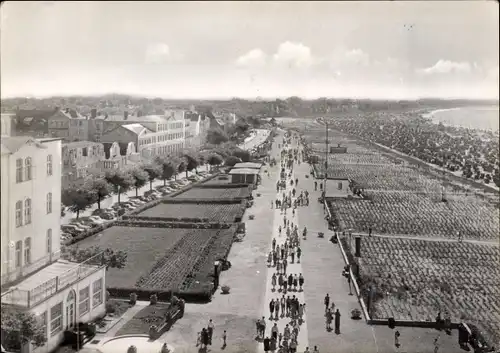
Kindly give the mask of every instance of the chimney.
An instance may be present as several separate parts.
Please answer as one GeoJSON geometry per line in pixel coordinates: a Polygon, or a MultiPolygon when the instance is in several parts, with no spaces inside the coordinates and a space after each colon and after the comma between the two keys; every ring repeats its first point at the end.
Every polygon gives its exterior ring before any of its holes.
{"type": "Polygon", "coordinates": [[[129,113],[130,112],[126,111],[124,113],[124,120],[127,120],[128,118],[129,113]]]}
{"type": "Polygon", "coordinates": [[[97,110],[98,109],[94,108],[92,109],[91,110],[91,119],[95,119],[97,116],[97,110]]]}
{"type": "Polygon", "coordinates": [[[70,110],[69,108],[65,108],[65,113],[68,114],[70,110]]]}

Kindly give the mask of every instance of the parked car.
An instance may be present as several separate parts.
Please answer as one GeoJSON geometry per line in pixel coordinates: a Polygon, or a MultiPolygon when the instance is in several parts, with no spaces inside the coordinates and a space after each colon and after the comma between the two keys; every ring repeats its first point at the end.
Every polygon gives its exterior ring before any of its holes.
{"type": "Polygon", "coordinates": [[[87,218],[89,218],[89,220],[90,220],[96,224],[101,224],[105,223],[105,220],[98,216],[91,216],[87,218]]]}
{"type": "Polygon", "coordinates": [[[74,225],[83,230],[84,231],[88,230],[92,228],[90,225],[86,225],[84,222],[86,221],[84,220],[78,220],[76,221],[70,222],[70,225],[74,225]]]}
{"type": "Polygon", "coordinates": [[[77,235],[82,233],[85,231],[81,228],[80,228],[73,224],[69,224],[71,225],[61,225],[61,230],[68,233],[77,235]]]}

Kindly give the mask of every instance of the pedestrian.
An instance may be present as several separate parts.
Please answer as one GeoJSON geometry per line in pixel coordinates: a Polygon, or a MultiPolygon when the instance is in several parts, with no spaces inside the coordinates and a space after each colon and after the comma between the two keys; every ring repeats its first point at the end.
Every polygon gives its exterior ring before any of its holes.
{"type": "Polygon", "coordinates": [[[327,311],[329,307],[330,299],[329,294],[327,293],[324,299],[325,311],[326,314],[326,310],[327,311]]]}
{"type": "Polygon", "coordinates": [[[287,268],[287,263],[286,256],[283,261],[283,271],[286,276],[287,268]]]}
{"type": "MultiPolygon", "coordinates": [[[[280,291],[282,290],[283,282],[283,275],[280,273],[278,277],[279,292],[280,291]]],[[[278,271],[280,271],[281,266],[281,262],[278,262],[278,271]]]]}
{"type": "Polygon", "coordinates": [[[277,343],[277,338],[271,337],[270,342],[270,351],[273,353],[276,351],[277,343]]]}
{"type": "Polygon", "coordinates": [[[286,340],[287,342],[290,337],[290,329],[289,324],[286,324],[284,331],[284,336],[285,342],[286,340]]]}
{"type": "Polygon", "coordinates": [[[310,347],[306,347],[305,351],[303,352],[306,353],[310,353],[309,348],[310,347]]]}
{"type": "Polygon", "coordinates": [[[280,304],[281,306],[282,318],[286,313],[285,309],[286,307],[286,300],[284,294],[280,300],[280,304]]]}
{"type": "Polygon", "coordinates": [[[272,243],[272,250],[275,251],[276,247],[276,238],[273,238],[272,243]]]}
{"type": "Polygon", "coordinates": [[[269,268],[272,264],[273,254],[271,250],[268,255],[268,259],[267,260],[269,268]]]}
{"type": "Polygon", "coordinates": [[[291,341],[290,346],[290,353],[296,353],[297,351],[297,343],[295,339],[291,341]]]}
{"type": "Polygon", "coordinates": [[[438,353],[439,347],[439,341],[440,335],[439,335],[435,338],[434,343],[434,353],[438,353]]]}
{"type": "Polygon", "coordinates": [[[292,289],[293,281],[293,277],[291,273],[290,273],[288,277],[288,290],[290,291],[292,289]]]}
{"type": "Polygon", "coordinates": [[[207,348],[207,347],[209,343],[209,335],[206,329],[207,328],[203,328],[201,333],[202,343],[201,348],[207,348]]]}
{"type": "Polygon", "coordinates": [[[295,274],[293,280],[294,291],[297,291],[298,282],[298,278],[297,274],[295,274]]]}
{"type": "Polygon", "coordinates": [[[274,309],[275,305],[274,304],[274,300],[273,298],[269,304],[270,316],[270,320],[272,320],[274,309]]]}
{"type": "Polygon", "coordinates": [[[225,348],[227,345],[227,334],[225,329],[223,332],[222,338],[223,342],[223,347],[225,348]]]}
{"type": "Polygon", "coordinates": [[[294,263],[295,255],[293,248],[292,248],[290,252],[291,259],[291,263],[294,263]]]}
{"type": "Polygon", "coordinates": [[[317,346],[314,346],[314,348],[313,353],[319,353],[319,350],[317,346]]]}
{"type": "Polygon", "coordinates": [[[304,310],[304,306],[305,305],[301,304],[299,306],[299,325],[302,324],[303,320],[304,310]]]}
{"type": "Polygon", "coordinates": [[[274,324],[271,330],[271,336],[276,339],[278,338],[279,329],[276,322],[275,324],[274,322],[274,324]]]}
{"type": "Polygon", "coordinates": [[[283,338],[283,334],[280,332],[278,336],[278,345],[282,345],[281,344],[283,338]]]}
{"type": "Polygon", "coordinates": [[[277,252],[275,251],[273,251],[273,267],[276,267],[277,257],[277,252]]]}
{"type": "Polygon", "coordinates": [[[315,191],[317,191],[317,181],[314,182],[315,191]]]}
{"type": "Polygon", "coordinates": [[[331,305],[331,309],[332,313],[335,313],[335,304],[332,300],[331,305]]]}
{"type": "Polygon", "coordinates": [[[209,340],[209,344],[212,345],[212,340],[214,329],[214,325],[212,319],[210,319],[208,325],[207,329],[208,333],[209,340]]]}
{"type": "Polygon", "coordinates": [[[291,304],[291,300],[290,296],[287,296],[286,301],[286,316],[288,317],[290,313],[291,304]]]}
{"type": "Polygon", "coordinates": [[[398,349],[400,347],[399,336],[400,338],[400,333],[401,332],[397,331],[396,330],[394,338],[395,340],[395,345],[398,349]]]}
{"type": "Polygon", "coordinates": [[[275,320],[278,320],[279,319],[279,315],[280,305],[278,298],[275,302],[275,320]]]}
{"type": "Polygon", "coordinates": [[[339,311],[339,309],[337,309],[335,313],[335,332],[336,334],[340,334],[340,319],[341,315],[339,311]]]}
{"type": "MultiPolygon", "coordinates": [[[[297,262],[300,263],[301,252],[302,252],[300,247],[298,246],[296,251],[297,257],[297,262]]],[[[298,238],[295,239],[298,241],[298,238]]]]}
{"type": "Polygon", "coordinates": [[[265,337],[264,341],[263,342],[264,347],[264,351],[267,352],[270,350],[270,341],[269,337],[265,337]]]}
{"type": "Polygon", "coordinates": [[[277,283],[277,280],[276,273],[273,273],[271,281],[272,283],[272,290],[274,293],[275,289],[277,283]]]}
{"type": "Polygon", "coordinates": [[[333,315],[330,309],[328,309],[326,313],[326,330],[329,331],[331,330],[331,324],[333,320],[333,315]]]}
{"type": "Polygon", "coordinates": [[[303,273],[300,273],[299,278],[299,287],[300,285],[299,291],[302,291],[303,289],[304,282],[304,278],[302,274],[303,273]]]}

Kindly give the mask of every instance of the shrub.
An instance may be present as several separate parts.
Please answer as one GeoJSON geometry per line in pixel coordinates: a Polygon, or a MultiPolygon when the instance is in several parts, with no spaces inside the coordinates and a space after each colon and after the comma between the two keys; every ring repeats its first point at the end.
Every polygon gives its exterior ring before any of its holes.
{"type": "Polygon", "coordinates": [[[150,304],[153,305],[157,304],[158,300],[157,296],[156,294],[152,294],[150,297],[150,304]]]}
{"type": "Polygon", "coordinates": [[[137,301],[137,294],[135,293],[130,293],[130,303],[131,305],[135,305],[137,301]]]}
{"type": "Polygon", "coordinates": [[[107,302],[105,306],[106,308],[106,313],[109,314],[114,314],[116,311],[116,304],[112,302],[107,302]]]}

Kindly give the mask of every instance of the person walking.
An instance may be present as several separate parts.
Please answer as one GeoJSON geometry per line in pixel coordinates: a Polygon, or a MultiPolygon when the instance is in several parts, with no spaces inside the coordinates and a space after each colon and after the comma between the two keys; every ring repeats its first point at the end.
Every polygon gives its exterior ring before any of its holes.
{"type": "Polygon", "coordinates": [[[296,273],[293,278],[293,283],[295,293],[297,291],[298,281],[298,276],[296,273]]]}
{"type": "MultiPolygon", "coordinates": [[[[300,263],[300,259],[302,250],[301,250],[300,246],[297,246],[296,255],[297,253],[297,263],[300,263]]],[[[296,239],[298,240],[297,237],[296,239]]]]}
{"type": "Polygon", "coordinates": [[[290,349],[290,353],[296,353],[297,351],[297,341],[294,339],[293,339],[290,344],[290,349]]]}
{"type": "Polygon", "coordinates": [[[227,334],[225,329],[223,332],[222,338],[223,342],[223,347],[224,349],[227,345],[227,334]]]}
{"type": "Polygon", "coordinates": [[[314,348],[313,353],[319,353],[320,352],[317,346],[314,346],[314,348]]]}
{"type": "Polygon", "coordinates": [[[287,296],[286,301],[286,316],[288,317],[290,314],[291,303],[291,299],[290,296],[287,296]]]}
{"type": "Polygon", "coordinates": [[[302,274],[303,273],[300,273],[299,278],[299,287],[300,285],[299,291],[302,291],[303,289],[304,282],[304,278],[302,274]]]}
{"type": "Polygon", "coordinates": [[[286,276],[287,268],[287,261],[286,256],[283,261],[283,271],[286,276]]]}
{"type": "Polygon", "coordinates": [[[274,303],[274,299],[272,299],[269,304],[270,315],[270,319],[271,321],[273,317],[274,307],[275,307],[274,303]]]}
{"type": "Polygon", "coordinates": [[[325,314],[326,313],[329,307],[330,299],[329,294],[327,293],[324,299],[325,310],[325,314]]]}
{"type": "Polygon", "coordinates": [[[333,320],[333,315],[330,309],[328,309],[326,313],[326,330],[329,331],[331,330],[331,324],[333,320]]]}
{"type": "Polygon", "coordinates": [[[280,300],[281,309],[282,317],[284,317],[286,313],[286,309],[285,311],[286,305],[286,300],[284,294],[280,300]]]}
{"type": "Polygon", "coordinates": [[[212,320],[213,319],[210,319],[208,325],[207,329],[209,340],[209,344],[212,345],[212,340],[214,329],[214,324],[212,320]]]}
{"type": "Polygon", "coordinates": [[[276,322],[275,324],[274,322],[274,324],[271,330],[271,334],[272,338],[273,338],[277,339],[278,337],[279,329],[276,322]]]}
{"type": "Polygon", "coordinates": [[[206,329],[207,328],[203,328],[201,334],[201,339],[202,343],[201,348],[207,348],[207,347],[209,343],[209,335],[206,329]]]}
{"type": "Polygon", "coordinates": [[[290,273],[288,277],[288,290],[291,291],[292,289],[293,281],[293,277],[291,273],[290,273]]]}
{"type": "MultiPolygon", "coordinates": [[[[281,292],[283,285],[283,275],[281,272],[278,277],[279,292],[280,290],[281,292]]],[[[280,271],[281,267],[281,262],[278,262],[278,272],[280,271]]]]}
{"type": "Polygon", "coordinates": [[[398,349],[400,347],[399,336],[400,338],[400,333],[401,332],[397,331],[395,333],[394,339],[395,337],[395,345],[398,349]]]}
{"type": "Polygon", "coordinates": [[[316,180],[314,183],[315,192],[316,190],[317,192],[317,188],[318,184],[316,180]]]}
{"type": "Polygon", "coordinates": [[[278,320],[279,318],[279,316],[280,304],[278,299],[276,299],[275,304],[275,320],[278,320]]]}
{"type": "Polygon", "coordinates": [[[272,250],[275,251],[276,247],[276,238],[273,238],[272,243],[272,250]]]}
{"type": "Polygon", "coordinates": [[[339,311],[339,309],[337,309],[335,313],[335,332],[336,334],[340,334],[340,319],[341,315],[339,311]]]}
{"type": "Polygon", "coordinates": [[[295,255],[294,250],[295,249],[291,248],[290,252],[291,260],[292,265],[294,263],[295,255]]]}
{"type": "Polygon", "coordinates": [[[266,353],[269,352],[270,348],[270,341],[269,337],[265,337],[264,341],[263,342],[264,350],[266,353]]]}
{"type": "Polygon", "coordinates": [[[272,290],[274,293],[275,289],[277,282],[277,278],[276,273],[273,273],[271,281],[272,283],[272,290]]]}
{"type": "Polygon", "coordinates": [[[301,325],[303,321],[304,310],[304,306],[305,305],[301,304],[299,306],[299,325],[301,325]]]}

